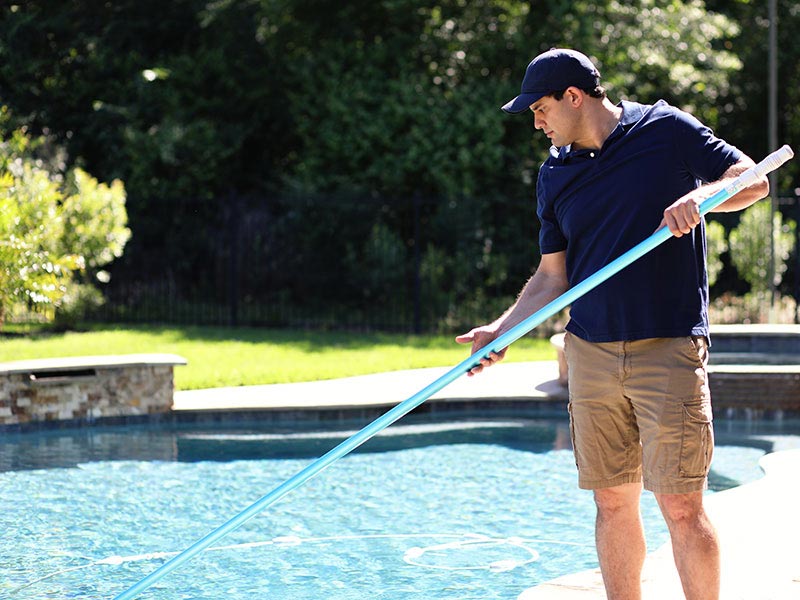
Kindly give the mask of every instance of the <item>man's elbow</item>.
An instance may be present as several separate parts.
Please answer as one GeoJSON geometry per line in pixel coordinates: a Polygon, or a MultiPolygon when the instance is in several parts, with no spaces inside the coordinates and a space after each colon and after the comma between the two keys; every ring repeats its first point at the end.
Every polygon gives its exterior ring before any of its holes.
{"type": "MultiPolygon", "coordinates": [[[[746,197],[749,205],[768,196],[770,192],[770,186],[768,177],[766,175],[762,175],[750,184],[746,189],[746,197]]],[[[755,163],[748,157],[735,165],[741,173],[755,166],[755,163]]]]}
{"type": "Polygon", "coordinates": [[[767,197],[770,193],[770,185],[768,177],[766,175],[762,175],[756,184],[757,199],[761,199],[767,197]]]}

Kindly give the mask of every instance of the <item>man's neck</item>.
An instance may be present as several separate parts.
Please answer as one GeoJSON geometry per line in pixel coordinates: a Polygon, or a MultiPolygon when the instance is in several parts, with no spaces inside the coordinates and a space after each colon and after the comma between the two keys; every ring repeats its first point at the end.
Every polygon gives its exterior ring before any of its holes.
{"type": "Polygon", "coordinates": [[[599,150],[615,128],[621,119],[623,110],[620,106],[615,106],[608,98],[604,98],[599,102],[590,104],[585,114],[585,128],[586,134],[572,144],[570,149],[590,149],[599,150]]]}

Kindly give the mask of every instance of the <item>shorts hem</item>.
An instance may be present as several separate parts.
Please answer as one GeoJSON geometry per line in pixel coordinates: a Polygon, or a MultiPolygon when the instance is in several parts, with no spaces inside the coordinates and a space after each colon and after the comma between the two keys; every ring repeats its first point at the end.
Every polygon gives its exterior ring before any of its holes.
{"type": "Polygon", "coordinates": [[[657,484],[649,482],[645,479],[644,484],[644,489],[657,494],[682,494],[708,490],[708,484],[707,478],[698,478],[672,484],[657,484]]]}
{"type": "Polygon", "coordinates": [[[641,483],[642,479],[641,475],[637,473],[626,473],[610,479],[591,480],[580,477],[578,483],[580,489],[589,490],[608,488],[630,483],[641,483]]]}

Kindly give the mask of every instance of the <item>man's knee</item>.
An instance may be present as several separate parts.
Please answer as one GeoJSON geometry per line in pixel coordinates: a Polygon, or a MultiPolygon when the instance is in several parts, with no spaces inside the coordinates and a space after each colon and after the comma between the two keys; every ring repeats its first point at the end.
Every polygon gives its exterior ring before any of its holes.
{"type": "Polygon", "coordinates": [[[603,488],[594,490],[594,498],[599,514],[604,515],[610,515],[634,511],[638,514],[641,491],[641,483],[630,483],[607,488],[603,488]]]}
{"type": "Polygon", "coordinates": [[[691,523],[705,519],[705,515],[703,507],[703,496],[702,492],[692,492],[684,494],[655,494],[658,503],[665,520],[669,523],[679,524],[682,523],[691,523]]]}

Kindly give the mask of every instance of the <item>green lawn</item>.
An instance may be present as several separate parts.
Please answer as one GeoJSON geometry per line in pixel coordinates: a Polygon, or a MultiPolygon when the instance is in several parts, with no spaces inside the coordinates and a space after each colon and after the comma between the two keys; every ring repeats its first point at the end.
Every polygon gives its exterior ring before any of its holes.
{"type": "MultiPolygon", "coordinates": [[[[251,328],[155,326],[92,327],[91,331],[0,337],[0,362],[37,358],[89,355],[139,353],[175,353],[187,359],[188,365],[175,368],[176,389],[199,389],[213,387],[309,381],[404,369],[455,365],[469,355],[469,348],[455,343],[452,336],[436,335],[415,336],[402,334],[294,331],[251,328]]],[[[555,352],[547,340],[525,337],[514,344],[507,354],[507,361],[556,360],[555,352]]]]}

